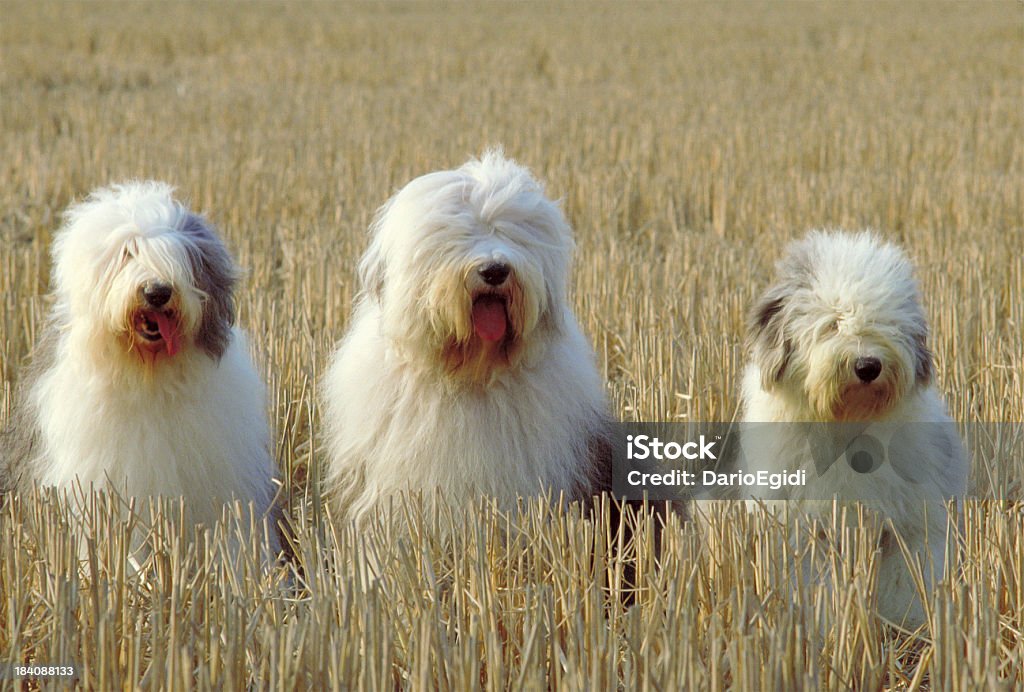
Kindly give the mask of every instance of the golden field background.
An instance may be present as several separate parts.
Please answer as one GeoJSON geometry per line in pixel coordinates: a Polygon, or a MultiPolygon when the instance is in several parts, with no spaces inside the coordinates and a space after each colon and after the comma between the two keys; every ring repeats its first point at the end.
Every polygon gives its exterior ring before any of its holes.
{"type": "MultiPolygon", "coordinates": [[[[1,423],[9,416],[18,375],[45,314],[49,243],[65,206],[97,186],[134,176],[166,179],[218,225],[247,274],[240,296],[241,314],[270,387],[278,456],[294,508],[301,581],[228,567],[230,522],[210,534],[202,551],[165,507],[156,510],[149,570],[125,574],[126,525],[100,506],[103,539],[89,544],[94,563],[84,572],[71,560],[80,530],[67,528],[66,507],[50,497],[10,502],[0,520],[0,661],[75,662],[90,687],[320,687],[555,687],[568,689],[713,687],[1010,687],[1024,683],[1024,518],[1020,504],[971,501],[966,509],[964,571],[937,589],[930,625],[914,637],[881,627],[871,616],[870,549],[836,556],[835,585],[790,588],[792,528],[741,513],[711,519],[718,541],[702,542],[690,525],[669,527],[661,570],[650,570],[652,537],[643,531],[636,550],[591,549],[596,524],[537,505],[509,517],[485,507],[445,545],[441,517],[426,517],[412,541],[330,525],[317,499],[317,380],[348,319],[356,265],[373,212],[402,184],[425,171],[453,167],[493,144],[532,168],[562,202],[578,238],[573,300],[607,377],[614,414],[630,420],[731,420],[736,412],[743,315],[786,242],[813,227],[875,228],[906,246],[916,263],[932,327],[939,385],[960,422],[1007,421],[1010,438],[1024,423],[1024,73],[1021,4],[773,4],[91,3],[7,3],[0,9],[0,295],[1,423]],[[625,558],[640,561],[640,594],[630,610],[611,607],[625,558]],[[394,570],[373,579],[362,566],[374,550],[391,550],[394,570]]],[[[1019,500],[1024,494],[1024,443],[1016,436],[975,459],[973,493],[1019,500]]]]}

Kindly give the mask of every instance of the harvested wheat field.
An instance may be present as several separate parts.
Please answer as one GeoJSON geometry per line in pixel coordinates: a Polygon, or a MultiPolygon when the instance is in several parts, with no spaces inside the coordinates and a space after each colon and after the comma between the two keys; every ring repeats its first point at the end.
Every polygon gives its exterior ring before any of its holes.
{"type": "MultiPolygon", "coordinates": [[[[117,512],[110,497],[97,497],[81,524],[54,493],[9,498],[0,516],[0,664],[71,665],[85,688],[316,689],[1013,689],[1024,685],[1024,294],[1024,13],[1019,3],[728,4],[134,3],[7,2],[2,9],[0,184],[0,424],[11,418],[17,384],[46,312],[50,241],[68,204],[98,186],[129,178],[163,178],[214,221],[245,271],[238,315],[269,385],[276,452],[294,530],[294,562],[264,574],[254,546],[238,549],[235,518],[204,530],[183,527],[173,501],[117,512]],[[931,328],[937,382],[955,419],[985,432],[972,438],[971,496],[963,510],[961,569],[935,588],[925,627],[914,633],[881,624],[873,614],[873,538],[839,518],[826,531],[846,534],[841,552],[816,556],[833,564],[830,583],[802,583],[797,524],[733,508],[712,515],[707,536],[673,516],[655,569],[654,534],[640,515],[634,544],[613,549],[602,524],[531,498],[511,514],[481,503],[428,512],[409,500],[368,530],[332,523],[321,497],[318,380],[348,321],[366,229],[377,207],[414,175],[459,165],[491,144],[530,167],[562,203],[578,239],[572,300],[605,375],[614,414],[629,421],[731,421],[737,412],[744,315],[786,242],[815,227],[875,228],[906,248],[915,261],[931,328]],[[620,606],[627,564],[637,572],[635,604],[620,606]],[[129,562],[132,531],[147,535],[148,551],[129,562]]],[[[29,680],[42,688],[67,686],[68,677],[29,680]]],[[[4,672],[0,689],[23,684],[4,672]]]]}

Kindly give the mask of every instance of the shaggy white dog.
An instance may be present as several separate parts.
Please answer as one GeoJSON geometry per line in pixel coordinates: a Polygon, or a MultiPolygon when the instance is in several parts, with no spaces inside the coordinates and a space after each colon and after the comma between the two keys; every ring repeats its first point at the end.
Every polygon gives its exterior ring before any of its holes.
{"type": "MultiPolygon", "coordinates": [[[[786,425],[743,426],[743,452],[747,471],[807,471],[807,485],[788,487],[783,495],[802,509],[832,512],[830,498],[860,502],[900,535],[912,559],[922,565],[926,588],[943,574],[947,549],[946,502],[965,493],[968,464],[959,436],[933,383],[932,357],[927,345],[928,329],[909,261],[900,249],[868,233],[814,232],[791,246],[778,267],[777,282],[763,294],[751,314],[749,336],[753,357],[744,374],[742,390],[743,421],[786,425]]],[[[878,596],[880,613],[892,621],[918,625],[925,617],[899,543],[889,529],[882,531],[878,596]]],[[[776,494],[753,492],[754,497],[780,497],[776,494]]]]}
{"type": "Polygon", "coordinates": [[[262,516],[271,510],[274,490],[264,386],[249,357],[245,334],[233,326],[236,311],[232,291],[238,272],[227,251],[206,221],[172,198],[172,188],[159,182],[140,182],[97,190],[85,201],[70,208],[53,246],[52,292],[55,304],[26,381],[25,394],[5,448],[10,481],[23,491],[36,483],[68,490],[109,488],[130,497],[183,496],[190,520],[211,524],[221,516],[224,500],[251,501],[262,516]]]}
{"type": "Polygon", "coordinates": [[[603,385],[590,347],[570,309],[567,294],[573,240],[565,217],[527,170],[495,151],[458,169],[433,173],[414,179],[379,211],[360,269],[362,287],[349,330],[333,358],[324,381],[324,416],[329,456],[328,479],[343,517],[359,520],[401,490],[422,491],[429,503],[437,492],[450,501],[472,501],[484,495],[505,503],[546,490],[575,499],[587,498],[608,483],[607,419],[603,385]]]}

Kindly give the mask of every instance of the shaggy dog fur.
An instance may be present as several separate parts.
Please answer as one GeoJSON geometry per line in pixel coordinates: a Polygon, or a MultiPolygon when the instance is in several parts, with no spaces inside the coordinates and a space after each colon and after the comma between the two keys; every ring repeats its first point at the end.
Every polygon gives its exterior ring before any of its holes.
{"type": "Polygon", "coordinates": [[[274,490],[264,386],[250,359],[244,333],[234,327],[235,307],[232,291],[238,270],[209,223],[174,200],[171,187],[156,181],[118,185],[94,192],[85,202],[70,207],[53,247],[52,291],[55,304],[23,387],[22,401],[4,444],[6,468],[14,489],[26,491],[36,484],[67,490],[108,488],[129,497],[183,496],[190,520],[211,524],[221,516],[224,500],[251,501],[261,517],[270,511],[274,490]]]}
{"type": "Polygon", "coordinates": [[[583,500],[608,484],[607,419],[604,389],[591,349],[569,307],[567,295],[573,240],[564,216],[528,171],[496,151],[454,170],[432,173],[413,180],[381,209],[372,228],[372,241],[360,264],[361,288],[349,331],[334,356],[324,381],[324,414],[329,457],[327,477],[343,516],[357,521],[402,490],[422,491],[429,502],[437,491],[448,501],[471,502],[482,496],[497,498],[503,504],[545,491],[583,500]]]}
{"type": "Polygon", "coordinates": [[[744,434],[758,437],[743,440],[747,471],[807,470],[807,486],[789,488],[786,496],[804,510],[833,511],[829,497],[861,503],[890,527],[882,532],[878,594],[879,611],[891,621],[919,625],[925,617],[901,548],[891,529],[905,542],[910,558],[921,564],[927,589],[943,572],[947,551],[947,501],[965,493],[968,465],[961,441],[933,382],[932,357],[927,344],[928,328],[908,259],[900,249],[868,233],[814,232],[791,246],[778,267],[777,282],[763,294],[750,315],[749,338],[753,356],[742,382],[743,421],[794,424],[770,427],[771,433],[749,425],[744,434]],[[824,470],[814,450],[826,445],[840,456],[824,470]],[[855,450],[858,437],[851,430],[880,443],[871,450],[855,450]]]}

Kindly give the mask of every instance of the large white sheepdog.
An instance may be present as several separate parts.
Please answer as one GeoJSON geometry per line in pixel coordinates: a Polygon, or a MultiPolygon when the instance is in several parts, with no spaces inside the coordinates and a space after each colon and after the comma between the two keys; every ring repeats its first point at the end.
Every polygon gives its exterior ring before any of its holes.
{"type": "Polygon", "coordinates": [[[3,451],[14,486],[26,489],[34,483],[68,490],[106,488],[132,496],[182,496],[191,521],[211,523],[221,516],[224,501],[252,502],[261,515],[270,511],[274,492],[264,385],[251,362],[244,333],[234,327],[235,307],[232,291],[238,272],[223,244],[205,220],[173,199],[171,187],[155,181],[102,188],[67,211],[65,224],[54,241],[52,278],[53,310],[27,376],[25,391],[3,451]]]}
{"type": "Polygon", "coordinates": [[[324,416],[329,454],[328,479],[343,517],[358,520],[401,490],[422,491],[428,502],[438,493],[451,502],[472,502],[479,496],[495,497],[506,505],[516,498],[548,491],[578,500],[607,485],[608,470],[606,401],[592,351],[568,305],[567,292],[573,241],[565,217],[527,170],[494,151],[455,170],[436,172],[414,179],[380,210],[372,228],[372,241],[360,264],[361,288],[349,331],[334,356],[324,382],[324,416]]]}
{"type": "Polygon", "coordinates": [[[882,532],[878,594],[880,612],[890,620],[918,625],[925,618],[902,549],[892,530],[904,541],[910,558],[921,565],[926,587],[943,574],[947,549],[946,501],[963,496],[969,467],[961,441],[933,381],[932,357],[927,345],[928,329],[909,261],[901,250],[869,233],[814,232],[792,246],[779,264],[777,282],[762,295],[751,314],[749,336],[753,357],[742,382],[743,421],[782,424],[744,427],[743,449],[747,470],[788,471],[803,469],[808,473],[806,486],[790,486],[783,495],[801,508],[831,511],[830,497],[862,503],[889,527],[882,532]]]}

